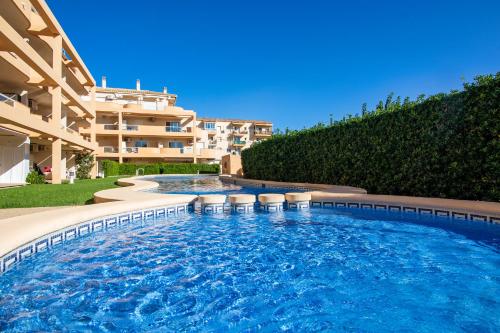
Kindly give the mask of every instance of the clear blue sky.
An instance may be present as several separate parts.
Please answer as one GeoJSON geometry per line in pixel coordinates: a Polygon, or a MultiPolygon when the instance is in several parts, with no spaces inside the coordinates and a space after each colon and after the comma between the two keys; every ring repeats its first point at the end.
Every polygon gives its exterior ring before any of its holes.
{"type": "Polygon", "coordinates": [[[461,88],[463,79],[470,81],[474,75],[500,72],[500,1],[358,1],[348,1],[194,0],[141,0],[137,1],[85,0],[47,0],[50,6],[99,84],[102,75],[108,76],[108,86],[133,88],[138,77],[144,89],[159,90],[165,85],[179,97],[178,105],[196,111],[202,116],[266,119],[273,121],[278,128],[301,128],[322,121],[327,122],[331,112],[337,120],[346,114],[359,112],[362,103],[367,102],[370,108],[389,93],[414,98],[420,93],[431,94],[461,88]]]}

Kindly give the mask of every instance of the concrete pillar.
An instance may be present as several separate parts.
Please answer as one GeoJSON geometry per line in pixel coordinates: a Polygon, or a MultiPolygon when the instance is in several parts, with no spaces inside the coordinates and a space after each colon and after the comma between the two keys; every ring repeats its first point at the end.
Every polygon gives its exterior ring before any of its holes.
{"type": "Polygon", "coordinates": [[[60,170],[61,180],[66,179],[67,164],[67,160],[66,153],[67,152],[63,151],[61,153],[60,170]]]}
{"type": "Polygon", "coordinates": [[[56,138],[52,143],[52,155],[51,159],[52,175],[52,184],[60,184],[61,182],[61,157],[62,151],[61,147],[62,145],[62,141],[60,138],[56,138]]]}
{"type": "Polygon", "coordinates": [[[193,117],[192,124],[193,144],[193,163],[197,163],[197,128],[196,113],[193,117]]]}
{"type": "Polygon", "coordinates": [[[52,111],[52,117],[51,122],[55,127],[59,129],[61,128],[62,114],[62,96],[61,87],[57,86],[58,87],[49,88],[49,91],[51,95],[52,111]]]}
{"type": "Polygon", "coordinates": [[[123,137],[122,131],[123,117],[122,112],[118,112],[118,149],[119,163],[123,163],[122,149],[122,145],[123,137]]]}
{"type": "Polygon", "coordinates": [[[26,106],[28,106],[29,102],[28,93],[28,91],[24,90],[20,93],[21,101],[21,103],[25,105],[26,106]]]}
{"type": "MultiPolygon", "coordinates": [[[[91,118],[91,142],[93,146],[93,150],[90,153],[92,154],[94,163],[92,170],[91,168],[91,174],[90,172],[91,179],[95,179],[97,176],[98,168],[97,170],[96,151],[97,147],[96,132],[96,117],[91,118]]],[[[91,110],[92,110],[95,115],[96,113],[96,101],[95,96],[96,92],[96,88],[94,85],[90,90],[90,100],[91,110]]]]}

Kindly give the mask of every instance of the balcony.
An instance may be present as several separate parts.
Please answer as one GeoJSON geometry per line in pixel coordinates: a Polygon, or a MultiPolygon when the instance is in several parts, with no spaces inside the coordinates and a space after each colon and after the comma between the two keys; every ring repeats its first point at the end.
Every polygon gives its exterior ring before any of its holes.
{"type": "Polygon", "coordinates": [[[103,129],[106,130],[118,130],[119,126],[116,124],[103,124],[103,129]]]}
{"type": "Polygon", "coordinates": [[[247,141],[238,140],[234,140],[230,143],[234,146],[245,146],[246,142],[247,141]]]}
{"type": "Polygon", "coordinates": [[[118,147],[110,146],[100,146],[102,147],[98,147],[97,151],[98,155],[103,156],[117,156],[119,152],[119,151],[118,147]]]}
{"type": "Polygon", "coordinates": [[[183,127],[185,128],[178,126],[165,126],[165,131],[171,133],[191,133],[192,131],[191,127],[183,127]]]}
{"type": "Polygon", "coordinates": [[[258,129],[254,130],[254,136],[259,137],[270,137],[272,134],[272,130],[268,129],[258,129]]]}
{"type": "Polygon", "coordinates": [[[237,130],[233,130],[231,133],[232,136],[235,137],[240,137],[246,135],[244,134],[248,134],[248,131],[246,130],[242,131],[244,130],[239,131],[237,130]]]}
{"type": "Polygon", "coordinates": [[[139,126],[137,125],[129,125],[123,124],[122,126],[122,130],[127,131],[137,131],[139,130],[139,126]]]}
{"type": "Polygon", "coordinates": [[[193,152],[191,147],[181,148],[169,148],[147,147],[122,147],[122,153],[126,155],[134,155],[129,157],[142,157],[165,158],[193,158],[193,152]]]}

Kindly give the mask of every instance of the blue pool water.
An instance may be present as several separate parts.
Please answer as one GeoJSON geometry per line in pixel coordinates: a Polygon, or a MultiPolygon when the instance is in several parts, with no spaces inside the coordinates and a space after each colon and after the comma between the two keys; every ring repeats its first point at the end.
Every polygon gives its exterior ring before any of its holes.
{"type": "Polygon", "coordinates": [[[357,209],[314,209],[307,211],[291,211],[271,213],[201,215],[194,213],[122,226],[65,243],[26,260],[0,277],[0,331],[14,332],[47,331],[134,332],[145,331],[168,332],[276,332],[313,332],[318,331],[351,332],[499,332],[500,326],[500,226],[486,223],[448,220],[443,218],[357,209]]]}
{"type": "Polygon", "coordinates": [[[232,194],[247,193],[251,194],[270,193],[283,193],[290,192],[290,189],[280,188],[245,187],[221,182],[218,176],[200,176],[165,176],[145,177],[145,179],[155,181],[160,185],[154,192],[181,194],[232,194]]]}

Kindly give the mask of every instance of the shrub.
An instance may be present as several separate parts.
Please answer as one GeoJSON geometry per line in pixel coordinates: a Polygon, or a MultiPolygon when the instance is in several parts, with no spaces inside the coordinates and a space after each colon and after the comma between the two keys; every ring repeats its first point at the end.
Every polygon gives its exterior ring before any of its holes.
{"type": "Polygon", "coordinates": [[[111,176],[115,176],[119,175],[119,163],[115,161],[109,160],[103,160],[101,164],[102,167],[104,172],[104,176],[107,177],[111,176]]]}
{"type": "Polygon", "coordinates": [[[29,172],[26,178],[26,183],[33,184],[43,184],[45,183],[45,179],[44,175],[39,174],[37,171],[32,171],[30,172],[29,172]]]}
{"type": "Polygon", "coordinates": [[[392,100],[392,95],[373,112],[364,111],[362,116],[349,118],[327,127],[321,126],[284,135],[275,135],[269,140],[257,144],[242,152],[242,161],[245,177],[257,179],[283,181],[321,183],[356,186],[364,188],[371,193],[500,201],[500,73],[495,75],[477,77],[474,83],[464,85],[464,91],[437,95],[425,99],[421,96],[416,102],[392,100]]]}
{"type": "Polygon", "coordinates": [[[145,175],[164,174],[198,174],[196,173],[205,174],[218,174],[220,168],[218,164],[204,164],[182,163],[151,163],[147,164],[121,163],[114,161],[106,160],[101,163],[106,177],[121,175],[135,175],[137,169],[142,168],[145,175]]]}
{"type": "Polygon", "coordinates": [[[94,165],[94,157],[89,153],[78,153],[76,156],[75,160],[76,164],[76,177],[80,179],[90,179],[90,174],[92,169],[94,165]]]}

